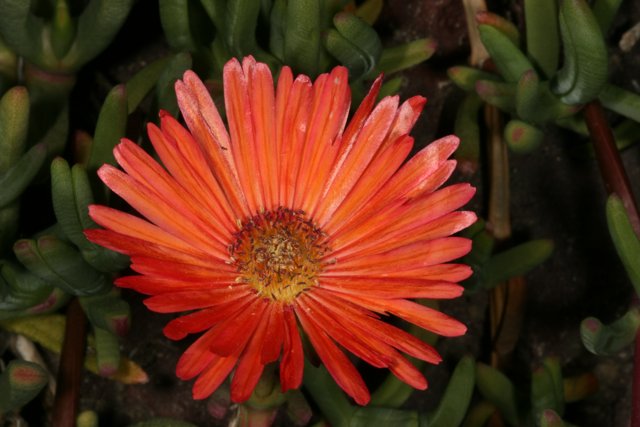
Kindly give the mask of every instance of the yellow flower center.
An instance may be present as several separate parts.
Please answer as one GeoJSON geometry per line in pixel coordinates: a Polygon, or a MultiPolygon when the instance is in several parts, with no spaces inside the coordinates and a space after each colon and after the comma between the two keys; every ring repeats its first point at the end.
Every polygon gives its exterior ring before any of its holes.
{"type": "Polygon", "coordinates": [[[236,265],[239,275],[236,281],[249,283],[260,296],[287,304],[292,303],[299,294],[317,284],[317,277],[321,270],[321,258],[328,251],[328,247],[322,244],[324,233],[304,216],[304,212],[281,208],[254,216],[249,219],[235,235],[235,241],[230,247],[231,263],[236,265]]]}

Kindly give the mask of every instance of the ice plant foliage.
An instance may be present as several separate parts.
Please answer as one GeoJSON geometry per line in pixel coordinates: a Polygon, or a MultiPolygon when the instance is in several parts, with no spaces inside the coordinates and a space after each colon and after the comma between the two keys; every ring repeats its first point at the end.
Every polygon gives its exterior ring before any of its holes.
{"type": "Polygon", "coordinates": [[[374,103],[382,81],[378,78],[348,124],[350,93],[346,68],[338,67],[312,81],[305,75],[294,77],[288,67],[282,69],[275,87],[269,67],[249,57],[240,62],[233,58],[223,69],[227,128],[201,80],[190,70],[175,84],[179,105],[189,130],[165,113],[160,114],[160,127],[149,123],[148,134],[164,168],[132,141],[124,139],[115,149],[115,157],[124,171],[105,164],[98,172],[105,184],[138,211],[145,219],[103,206],[91,206],[90,215],[103,229],[86,231],[90,240],[130,256],[135,276],[120,277],[116,284],[151,296],[144,302],[151,311],[184,314],[168,323],[163,331],[170,339],[181,339],[190,334],[203,333],[180,357],[176,375],[185,380],[196,378],[192,393],[197,400],[207,397],[232,373],[231,398],[238,403],[249,398],[266,364],[278,361],[282,391],[299,387],[303,376],[302,332],[339,386],[361,405],[371,398],[363,380],[343,349],[374,366],[388,369],[403,381],[420,390],[428,387],[425,378],[401,353],[436,364],[442,359],[432,347],[385,320],[389,314],[446,337],[464,334],[466,326],[448,316],[411,300],[415,298],[457,298],[463,290],[457,283],[471,275],[470,267],[450,262],[470,251],[470,240],[450,236],[476,221],[473,212],[458,211],[475,193],[467,183],[440,188],[454,170],[455,162],[448,159],[459,143],[456,137],[448,136],[430,144],[405,163],[414,139],[408,135],[426,101],[416,96],[400,104],[397,95],[374,103]]]}

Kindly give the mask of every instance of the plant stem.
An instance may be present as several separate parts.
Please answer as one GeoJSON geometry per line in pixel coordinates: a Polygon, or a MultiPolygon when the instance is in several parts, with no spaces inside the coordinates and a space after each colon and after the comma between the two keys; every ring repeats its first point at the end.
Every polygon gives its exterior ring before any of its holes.
{"type": "Polygon", "coordinates": [[[86,317],[77,298],[74,298],[69,305],[67,312],[64,341],[61,353],[57,381],[57,386],[52,418],[52,425],[56,427],[75,427],[78,409],[79,395],[85,351],[86,332],[87,326],[86,317]]]}
{"type": "MultiPolygon", "coordinates": [[[[587,126],[591,137],[603,180],[608,193],[618,195],[626,209],[631,223],[636,234],[640,239],[640,216],[634,196],[610,127],[605,117],[603,109],[599,101],[595,100],[587,104],[584,111],[587,126]]],[[[632,388],[632,402],[631,427],[640,427],[640,331],[637,332],[634,356],[634,364],[632,388]]]]}
{"type": "Polygon", "coordinates": [[[628,213],[632,225],[636,234],[640,237],[640,214],[626,173],[610,127],[605,117],[603,108],[598,100],[587,103],[584,112],[587,126],[593,143],[596,156],[605,186],[609,194],[615,193],[619,196],[628,213]]]}

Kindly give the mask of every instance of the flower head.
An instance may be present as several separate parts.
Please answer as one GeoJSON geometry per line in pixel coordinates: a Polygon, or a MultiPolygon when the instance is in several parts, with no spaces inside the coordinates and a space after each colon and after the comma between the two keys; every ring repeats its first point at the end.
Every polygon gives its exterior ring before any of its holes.
{"type": "Polygon", "coordinates": [[[234,371],[230,387],[233,401],[248,400],[266,364],[278,361],[282,391],[301,386],[304,360],[301,333],[305,333],[318,356],[340,387],[360,404],[368,403],[369,391],[344,349],[376,367],[390,369],[399,379],[420,390],[428,387],[425,378],[401,353],[436,364],[441,360],[434,348],[384,320],[389,314],[443,336],[457,336],[467,331],[464,325],[448,316],[411,300],[415,298],[455,298],[463,291],[456,283],[470,276],[470,267],[450,262],[470,251],[470,241],[452,235],[476,221],[472,212],[454,211],[470,200],[475,190],[466,183],[440,188],[453,171],[455,162],[448,159],[459,143],[454,135],[435,141],[404,163],[414,144],[409,134],[426,100],[415,96],[400,105],[396,95],[375,103],[382,79],[377,80],[347,125],[350,97],[346,68],[338,66],[312,83],[304,74],[294,78],[290,69],[283,67],[275,89],[269,67],[248,57],[241,63],[233,59],[223,68],[227,128],[204,85],[191,70],[175,84],[179,105],[189,130],[165,113],[161,113],[160,127],[149,123],[148,134],[163,166],[126,138],[114,149],[115,156],[123,171],[105,164],[98,172],[104,183],[147,219],[102,206],[91,206],[90,216],[105,229],[86,231],[90,240],[129,256],[137,275],[119,278],[116,284],[151,296],[144,302],[150,310],[163,313],[188,312],[166,324],[164,334],[174,340],[194,333],[203,333],[184,353],[177,364],[177,375],[184,380],[195,378],[194,398],[206,398],[234,371]]]}

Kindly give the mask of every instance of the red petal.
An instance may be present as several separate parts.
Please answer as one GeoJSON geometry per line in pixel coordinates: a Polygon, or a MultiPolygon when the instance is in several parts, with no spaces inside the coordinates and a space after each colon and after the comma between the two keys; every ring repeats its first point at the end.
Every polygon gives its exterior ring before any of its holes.
{"type": "Polygon", "coordinates": [[[238,300],[244,298],[250,298],[254,294],[246,289],[236,289],[232,287],[223,287],[221,288],[191,290],[179,292],[165,293],[153,296],[144,300],[144,304],[152,311],[163,313],[167,313],[192,310],[210,307],[214,305],[223,304],[238,300]]]}
{"type": "Polygon", "coordinates": [[[261,298],[254,296],[250,306],[236,316],[231,317],[219,324],[216,328],[216,338],[211,344],[210,349],[217,354],[224,356],[232,355],[242,350],[260,323],[264,322],[263,315],[269,303],[261,298]]]}
{"type": "Polygon", "coordinates": [[[266,364],[277,360],[280,354],[285,334],[285,327],[283,313],[283,304],[273,303],[275,304],[270,304],[268,316],[267,334],[263,342],[261,357],[261,363],[266,364]]]}
{"type": "MultiPolygon", "coordinates": [[[[212,308],[205,309],[171,320],[163,329],[163,333],[169,338],[175,340],[183,339],[189,334],[200,332],[212,328],[218,323],[230,317],[235,316],[241,311],[245,309],[251,300],[246,298],[245,301],[231,300],[222,302],[212,305],[212,308]]],[[[239,299],[243,298],[242,294],[239,294],[239,299]]]]}
{"type": "Polygon", "coordinates": [[[269,318],[266,318],[259,323],[257,328],[253,334],[249,343],[241,357],[231,382],[231,398],[233,402],[240,403],[246,401],[251,395],[260,378],[264,368],[264,365],[261,360],[261,353],[266,337],[269,318]]]}
{"type": "Polygon", "coordinates": [[[238,356],[223,357],[216,356],[202,373],[195,382],[193,388],[193,398],[196,400],[204,399],[208,397],[219,387],[229,374],[235,365],[238,359],[238,356]]]}

